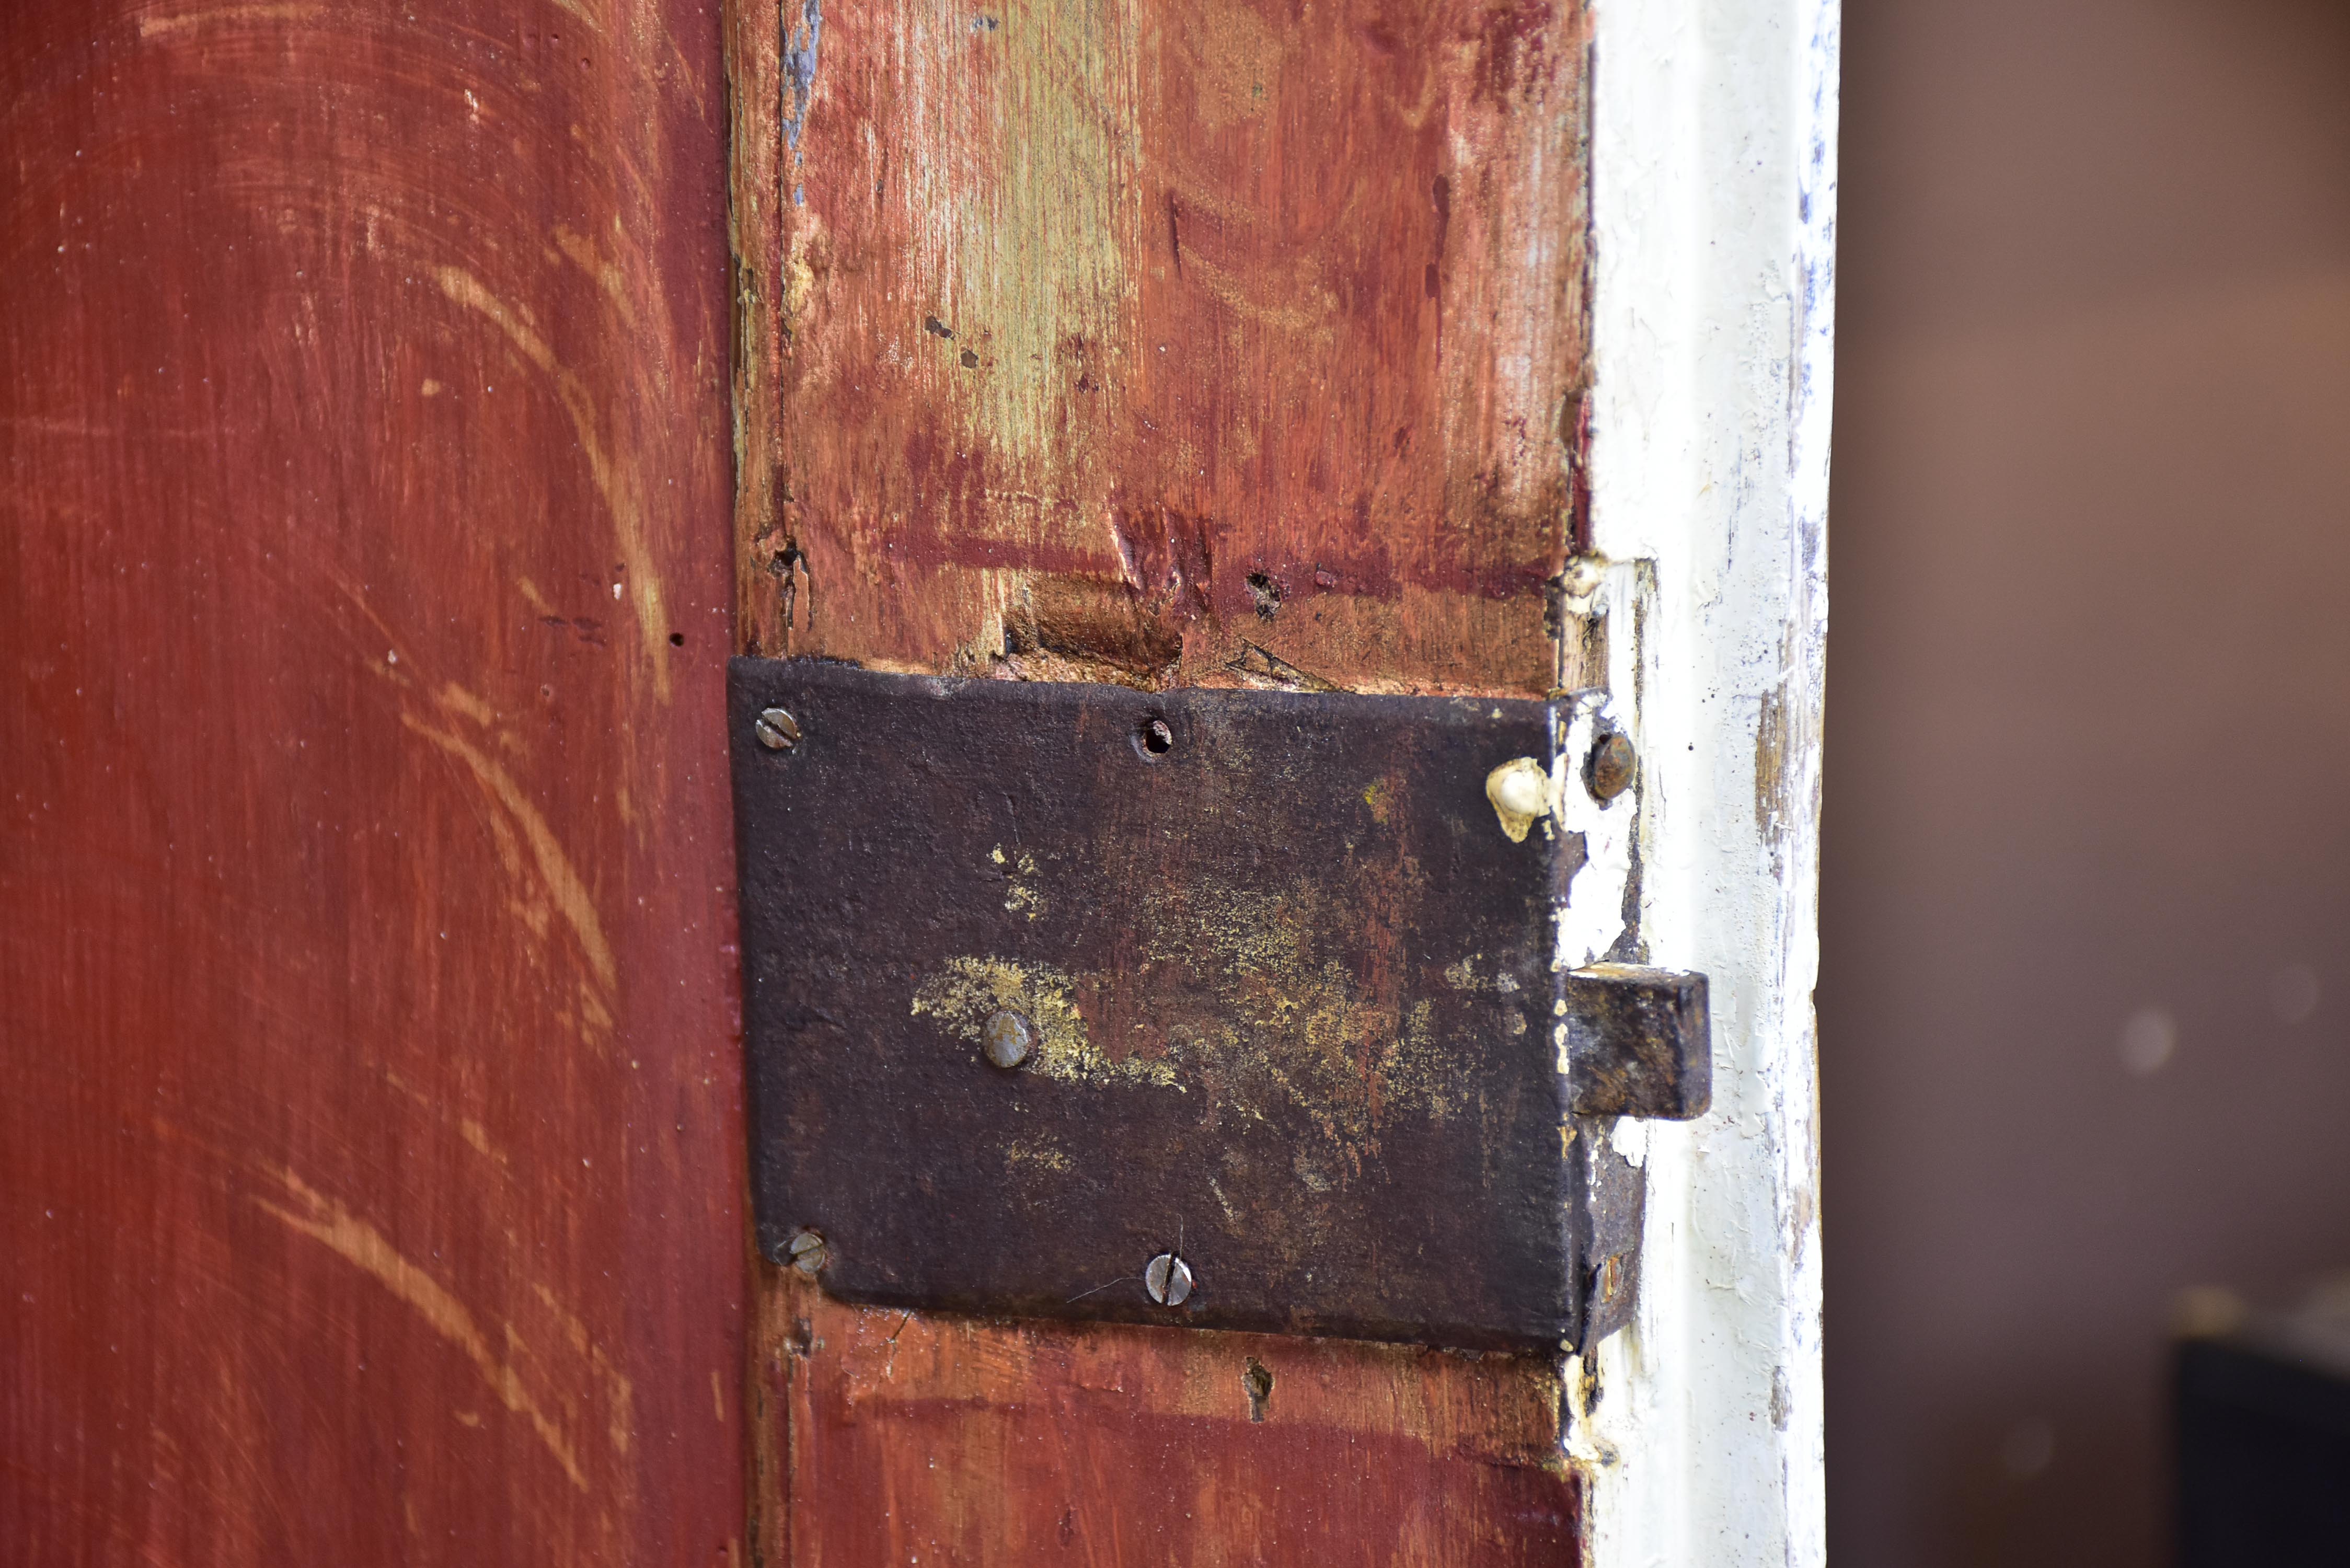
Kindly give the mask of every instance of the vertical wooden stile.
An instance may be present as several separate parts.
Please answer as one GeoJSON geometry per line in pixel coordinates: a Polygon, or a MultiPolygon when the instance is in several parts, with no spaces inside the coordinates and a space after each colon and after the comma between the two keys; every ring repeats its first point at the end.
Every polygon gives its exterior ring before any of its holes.
{"type": "Polygon", "coordinates": [[[12,0],[0,15],[0,1557],[11,1562],[210,1565],[723,1563],[742,1558],[743,1188],[723,686],[729,601],[722,38],[712,10],[660,0],[522,5],[480,0],[12,0]]]}
{"type": "MultiPolygon", "coordinates": [[[[852,9],[801,1],[731,8],[738,324],[738,643],[744,653],[846,658],[879,669],[1008,679],[1541,696],[1603,654],[1570,621],[1560,578],[1577,540],[1586,403],[1586,17],[1571,0],[1461,10],[1358,0],[1311,11],[1219,0],[1066,0],[946,9],[903,4],[852,9]]],[[[1066,1551],[1098,1561],[1534,1563],[1580,1560],[1582,1485],[1565,1451],[1559,1362],[1300,1339],[970,1320],[848,1306],[762,1262],[753,1354],[757,1552],[771,1563],[1031,1563],[1066,1551]]]]}

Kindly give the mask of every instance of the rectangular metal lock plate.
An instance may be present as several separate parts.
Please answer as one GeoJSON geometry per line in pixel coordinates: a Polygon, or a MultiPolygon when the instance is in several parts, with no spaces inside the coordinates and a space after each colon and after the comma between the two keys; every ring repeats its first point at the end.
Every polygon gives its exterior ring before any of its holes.
{"type": "Polygon", "coordinates": [[[1592,1207],[1591,1137],[1575,1137],[1576,1085],[1597,1112],[1703,1106],[1703,978],[1607,966],[1568,976],[1554,971],[1554,912],[1580,853],[1541,822],[1514,840],[1487,793],[1492,772],[1525,758],[1546,772],[1560,724],[1550,703],[1110,687],[895,677],[824,662],[736,659],[731,688],[758,1238],[768,1257],[818,1268],[827,1289],[847,1299],[899,1306],[1336,1334],[1476,1348],[1551,1347],[1579,1338],[1600,1264],[1627,1244],[1592,1207]]]}

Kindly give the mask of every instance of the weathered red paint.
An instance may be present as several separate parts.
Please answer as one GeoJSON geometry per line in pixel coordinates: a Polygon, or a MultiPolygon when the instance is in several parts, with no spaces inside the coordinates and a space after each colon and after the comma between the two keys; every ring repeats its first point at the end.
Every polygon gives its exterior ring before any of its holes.
{"type": "Polygon", "coordinates": [[[728,634],[725,298],[718,20],[691,0],[17,1],[0,21],[0,1555],[11,1561],[248,1564],[724,1563],[741,1545],[743,1231],[721,678],[728,634]]]}
{"type": "Polygon", "coordinates": [[[781,47],[746,21],[736,51],[745,105],[781,102],[785,122],[736,173],[753,354],[743,411],[745,649],[829,654],[901,667],[1191,683],[1242,680],[1426,691],[1542,691],[1555,678],[1547,591],[1570,540],[1583,376],[1582,15],[1571,0],[1461,7],[1365,0],[1308,7],[1232,0],[1017,0],[983,11],[905,5],[785,10],[781,47]]]}
{"type": "Polygon", "coordinates": [[[1174,1329],[998,1324],[844,1307],[795,1282],[778,1284],[768,1303],[774,1332],[764,1372],[782,1495],[767,1561],[858,1568],[920,1562],[970,1568],[1057,1562],[1116,1564],[1295,1563],[1324,1568],[1571,1563],[1580,1560],[1580,1489],[1558,1450],[1559,1384],[1525,1362],[1292,1337],[1208,1334],[1174,1329]]]}
{"type": "MultiPolygon", "coordinates": [[[[1592,628],[1551,619],[1550,583],[1575,541],[1585,420],[1585,16],[1573,0],[1459,6],[1357,0],[1312,6],[1232,0],[1022,0],[965,7],[733,4],[729,11],[738,304],[739,630],[746,652],[827,654],[884,668],[1026,678],[1536,694],[1593,663],[1592,628]]],[[[1578,1489],[1561,1452],[1556,1370],[1539,1359],[1467,1359],[1353,1344],[947,1319],[843,1306],[782,1273],[759,1284],[758,1553],[791,1564],[1115,1563],[1493,1563],[1580,1561],[1578,1489]],[[1252,1356],[1275,1378],[1257,1422],[1243,1380],[1252,1356]]]]}

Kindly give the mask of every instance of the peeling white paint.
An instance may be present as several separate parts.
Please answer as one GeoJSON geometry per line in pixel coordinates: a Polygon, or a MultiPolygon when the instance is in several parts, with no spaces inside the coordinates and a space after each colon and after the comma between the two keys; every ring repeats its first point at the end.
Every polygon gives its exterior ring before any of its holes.
{"type": "Polygon", "coordinates": [[[1590,1357],[1601,1399],[1576,1393],[1568,1449],[1588,1472],[1595,1568],[1817,1564],[1825,1556],[1814,986],[1835,172],[1838,0],[1596,0],[1592,147],[1595,369],[1591,476],[1595,545],[1613,560],[1654,563],[1638,676],[1643,929],[1653,962],[1710,974],[1715,1048],[1715,1109],[1700,1121],[1627,1130],[1646,1149],[1648,1215],[1638,1318],[1590,1357]]]}
{"type": "Polygon", "coordinates": [[[1638,703],[1644,686],[1642,640],[1638,635],[1644,582],[1651,576],[1642,563],[1625,561],[1598,566],[1586,560],[1568,585],[1573,613],[1607,621],[1607,686],[1574,692],[1561,702],[1565,722],[1551,779],[1553,819],[1560,835],[1581,835],[1586,859],[1569,884],[1567,906],[1559,913],[1558,968],[1577,969],[1601,959],[1625,933],[1625,893],[1629,881],[1644,792],[1637,774],[1631,787],[1610,801],[1601,801],[1590,793],[1584,767],[1601,736],[1620,730],[1638,750],[1642,737],[1638,703]]]}

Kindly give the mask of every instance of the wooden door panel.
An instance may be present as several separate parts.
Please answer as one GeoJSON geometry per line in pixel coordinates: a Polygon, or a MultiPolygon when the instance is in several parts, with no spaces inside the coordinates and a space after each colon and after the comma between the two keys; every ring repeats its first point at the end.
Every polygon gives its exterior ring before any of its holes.
{"type": "Polygon", "coordinates": [[[1569,0],[1460,7],[1368,0],[1311,7],[1220,0],[1018,0],[979,6],[834,6],[741,7],[735,26],[737,228],[750,328],[742,410],[744,649],[850,658],[880,666],[1159,684],[1251,681],[1367,690],[1541,692],[1554,679],[1549,595],[1570,536],[1584,352],[1583,15],[1569,0]]]}
{"type": "MultiPolygon", "coordinates": [[[[1,1300],[0,1509],[28,1558],[103,1561],[693,1561],[733,1556],[742,1511],[741,1142],[719,682],[730,598],[744,648],[1009,676],[1524,693],[1557,679],[1550,586],[1575,535],[1583,356],[1582,16],[1566,7],[1040,6],[733,11],[740,575],[728,584],[717,21],[679,3],[240,5],[43,0],[6,22],[8,301],[0,309],[0,426],[10,474],[0,630],[21,695],[7,706],[0,1244],[19,1267],[1,1300]]],[[[1294,1340],[936,1320],[847,1307],[763,1273],[753,1339],[761,1550],[800,1561],[1017,1561],[1062,1546],[1102,1561],[1530,1562],[1570,1552],[1580,1524],[1551,1366],[1294,1340]]]]}
{"type": "Polygon", "coordinates": [[[719,27],[695,5],[649,1],[337,0],[334,5],[22,0],[0,24],[0,222],[9,283],[1,300],[0,803],[0,1511],[8,1561],[202,1563],[712,1563],[738,1552],[742,1501],[742,1164],[722,693],[730,597],[719,27]]]}
{"type": "MultiPolygon", "coordinates": [[[[1537,695],[1592,666],[1554,590],[1579,533],[1585,369],[1585,15],[1567,0],[1459,8],[1355,0],[1316,7],[1211,0],[1024,0],[962,7],[796,4],[730,10],[738,301],[739,637],[744,652],[844,658],[882,669],[1025,679],[1537,695]]],[[[1545,1357],[1481,1359],[1341,1342],[983,1321],[847,1306],[763,1265],[758,1288],[757,1543],[764,1560],[802,1564],[1118,1563],[1449,1563],[1579,1561],[1581,1481],[1562,1453],[1559,1368],[1545,1357]],[[1250,1398],[1251,1366],[1272,1375],[1269,1397],[1250,1398]]]]}
{"type": "Polygon", "coordinates": [[[1315,1564],[1317,1568],[1387,1568],[1390,1564],[1557,1564],[1577,1561],[1582,1523],[1578,1479],[1561,1462],[1561,1385],[1547,1363],[1338,1341],[1150,1328],[1004,1323],[844,1306],[795,1279],[775,1278],[764,1293],[767,1409],[760,1421],[769,1529],[782,1538],[767,1561],[845,1568],[909,1563],[1315,1564]]]}

